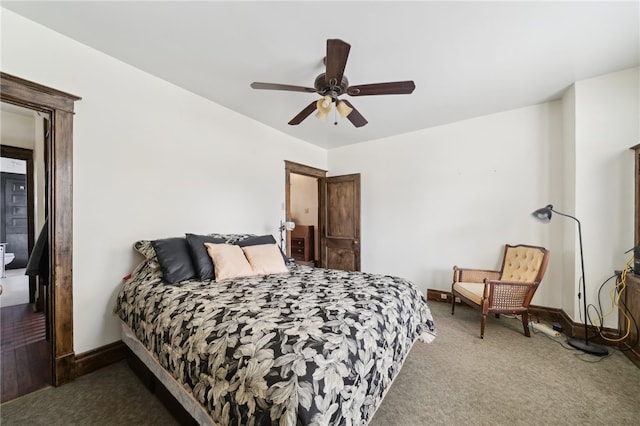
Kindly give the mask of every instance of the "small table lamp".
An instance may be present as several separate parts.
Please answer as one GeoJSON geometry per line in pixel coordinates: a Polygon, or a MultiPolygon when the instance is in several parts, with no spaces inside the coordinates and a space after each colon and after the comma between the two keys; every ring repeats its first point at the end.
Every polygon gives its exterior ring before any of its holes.
{"type": "Polygon", "coordinates": [[[280,247],[283,251],[284,249],[284,231],[292,231],[295,227],[295,222],[291,221],[280,221],[280,225],[279,229],[280,233],[280,247]]]}

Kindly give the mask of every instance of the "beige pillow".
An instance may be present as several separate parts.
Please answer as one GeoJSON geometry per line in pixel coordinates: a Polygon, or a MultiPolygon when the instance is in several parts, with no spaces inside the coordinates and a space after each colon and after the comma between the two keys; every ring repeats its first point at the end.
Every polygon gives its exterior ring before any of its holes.
{"type": "Polygon", "coordinates": [[[215,276],[216,281],[238,277],[256,275],[246,258],[243,251],[239,246],[230,244],[223,244],[204,243],[211,258],[214,264],[215,276]]]}
{"type": "Polygon", "coordinates": [[[247,246],[242,248],[247,259],[256,275],[262,275],[284,273],[289,271],[284,262],[281,251],[276,244],[262,244],[260,245],[247,246]]]}

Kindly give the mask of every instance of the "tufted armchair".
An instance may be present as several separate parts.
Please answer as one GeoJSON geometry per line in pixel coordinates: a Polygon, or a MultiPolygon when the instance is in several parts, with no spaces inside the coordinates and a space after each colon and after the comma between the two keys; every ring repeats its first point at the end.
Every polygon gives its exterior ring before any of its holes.
{"type": "Polygon", "coordinates": [[[452,289],[452,316],[455,310],[456,298],[482,312],[480,337],[483,339],[487,314],[494,313],[498,318],[500,313],[521,315],[525,335],[530,338],[530,333],[528,325],[528,308],[535,292],[546,271],[549,258],[549,251],[542,247],[523,245],[512,246],[507,244],[505,248],[501,271],[462,268],[454,266],[452,289]]]}

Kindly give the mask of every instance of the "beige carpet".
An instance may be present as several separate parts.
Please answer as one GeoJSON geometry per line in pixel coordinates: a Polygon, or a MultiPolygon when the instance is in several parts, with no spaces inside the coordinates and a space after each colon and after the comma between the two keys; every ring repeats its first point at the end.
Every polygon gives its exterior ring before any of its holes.
{"type": "Polygon", "coordinates": [[[533,334],[530,339],[524,336],[520,319],[489,317],[484,339],[479,339],[480,317],[478,312],[467,307],[457,307],[455,316],[451,316],[449,303],[429,302],[438,330],[438,336],[430,345],[416,344],[373,420],[371,426],[402,425],[640,425],[640,370],[620,352],[615,351],[609,356],[600,358],[566,347],[565,338],[552,339],[541,333],[533,334]]]}
{"type": "MultiPolygon", "coordinates": [[[[479,313],[466,307],[457,308],[455,317],[450,315],[450,306],[444,303],[430,302],[439,335],[432,344],[416,343],[400,373],[372,421],[370,426],[406,425],[640,425],[640,370],[618,351],[605,358],[594,357],[566,347],[563,338],[553,340],[542,334],[533,334],[531,338],[524,337],[520,321],[508,318],[489,318],[484,340],[479,339],[479,313]]],[[[175,425],[172,417],[142,385],[123,361],[57,388],[50,388],[0,406],[0,422],[3,426],[22,425],[175,425]]]]}

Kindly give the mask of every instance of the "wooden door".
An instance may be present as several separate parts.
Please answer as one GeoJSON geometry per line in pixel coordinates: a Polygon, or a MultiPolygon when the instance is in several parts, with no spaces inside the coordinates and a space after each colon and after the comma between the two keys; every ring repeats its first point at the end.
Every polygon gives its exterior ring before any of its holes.
{"type": "Polygon", "coordinates": [[[351,271],[359,271],[361,247],[360,242],[360,174],[342,175],[320,179],[321,233],[320,251],[322,251],[322,267],[351,271]]]}

